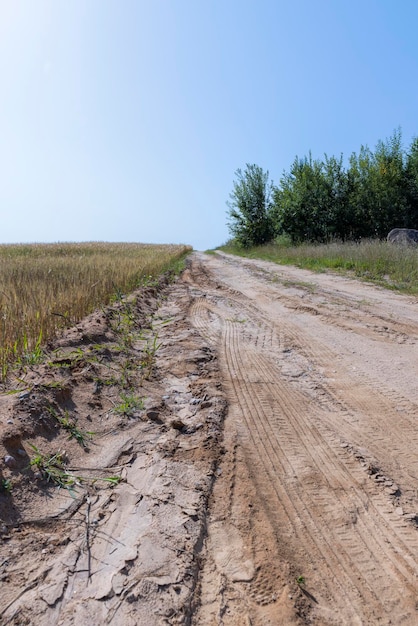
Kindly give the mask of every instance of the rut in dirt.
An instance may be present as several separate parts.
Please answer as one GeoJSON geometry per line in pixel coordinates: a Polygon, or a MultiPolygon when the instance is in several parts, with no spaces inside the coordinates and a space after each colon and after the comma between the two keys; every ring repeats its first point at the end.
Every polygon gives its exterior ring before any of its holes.
{"type": "MultiPolygon", "coordinates": [[[[400,343],[397,339],[409,332],[402,356],[407,358],[418,334],[418,317],[408,305],[398,323],[392,317],[389,306],[362,304],[342,285],[316,289],[289,281],[284,267],[281,281],[272,265],[225,257],[195,256],[189,278],[195,300],[190,313],[195,327],[216,348],[230,410],[225,427],[226,454],[223,473],[216,482],[208,528],[206,563],[201,576],[200,601],[194,624],[289,624],[294,623],[339,624],[415,624],[418,619],[416,602],[418,566],[417,496],[416,492],[418,431],[416,426],[417,404],[396,385],[396,377],[385,359],[398,359],[400,343]],[[365,366],[339,352],[346,351],[348,328],[360,338],[362,345],[370,343],[369,354],[376,358],[376,368],[371,367],[370,379],[360,371],[365,366]],[[382,318],[388,333],[381,337],[382,318]],[[388,375],[376,381],[375,371],[388,375]],[[383,342],[385,358],[378,360],[383,342]]],[[[380,290],[379,303],[385,298],[380,290]]]]}

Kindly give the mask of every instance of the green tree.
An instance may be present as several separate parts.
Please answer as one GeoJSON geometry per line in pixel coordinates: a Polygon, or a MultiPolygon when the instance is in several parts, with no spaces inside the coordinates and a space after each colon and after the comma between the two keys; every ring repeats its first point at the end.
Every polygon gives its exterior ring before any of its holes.
{"type": "Polygon", "coordinates": [[[390,230],[398,225],[402,227],[406,226],[407,202],[405,166],[405,155],[402,145],[401,131],[397,129],[387,141],[379,141],[375,149],[374,162],[375,180],[374,178],[375,200],[373,218],[377,235],[384,239],[390,230]]]}
{"type": "Polygon", "coordinates": [[[229,208],[228,215],[228,227],[232,236],[237,243],[244,247],[263,244],[272,240],[274,233],[271,213],[272,209],[272,197],[273,184],[269,179],[269,171],[264,172],[262,168],[255,164],[246,164],[245,170],[237,169],[235,173],[236,179],[233,184],[233,190],[230,195],[230,199],[227,203],[229,208]]]}
{"type": "Polygon", "coordinates": [[[385,238],[390,230],[395,227],[408,227],[408,194],[407,173],[405,163],[405,153],[402,147],[401,131],[397,129],[389,139],[377,143],[374,154],[366,147],[362,146],[359,155],[353,154],[350,159],[350,168],[348,173],[353,183],[350,192],[348,201],[351,218],[356,236],[353,238],[368,237],[374,237],[385,238]]]}
{"type": "Polygon", "coordinates": [[[349,168],[347,174],[350,184],[350,188],[347,201],[348,205],[347,209],[349,216],[351,231],[351,238],[358,241],[362,238],[376,236],[375,227],[373,221],[373,216],[375,201],[375,196],[373,182],[374,157],[373,154],[367,146],[361,146],[359,154],[352,153],[349,160],[349,168]]]}
{"type": "Polygon", "coordinates": [[[274,207],[272,212],[276,234],[286,233],[296,242],[307,241],[326,241],[329,237],[329,222],[331,210],[330,201],[330,189],[324,173],[324,165],[318,160],[313,160],[310,153],[308,158],[300,159],[296,157],[289,173],[284,173],[280,181],[280,186],[274,190],[274,207]]]}
{"type": "Polygon", "coordinates": [[[393,227],[418,227],[418,141],[414,139],[408,154],[403,150],[401,132],[398,128],[388,140],[378,142],[374,152],[362,145],[359,155],[352,153],[347,171],[343,165],[343,157],[338,158],[325,156],[324,161],[314,160],[310,154],[302,159],[296,158],[289,173],[284,173],[273,194],[274,206],[272,213],[276,234],[287,233],[296,242],[308,240],[322,242],[335,238],[343,240],[358,240],[365,237],[385,238],[393,227]]]}
{"type": "Polygon", "coordinates": [[[326,235],[327,239],[338,239],[343,241],[354,238],[354,225],[349,210],[348,199],[353,188],[353,182],[343,165],[343,156],[341,155],[339,159],[325,155],[325,161],[323,164],[323,177],[326,194],[325,208],[326,212],[324,219],[327,231],[326,235]]]}
{"type": "Polygon", "coordinates": [[[411,228],[418,229],[418,139],[416,136],[412,141],[409,151],[406,158],[405,172],[406,182],[407,207],[405,223],[405,226],[411,228]]]}

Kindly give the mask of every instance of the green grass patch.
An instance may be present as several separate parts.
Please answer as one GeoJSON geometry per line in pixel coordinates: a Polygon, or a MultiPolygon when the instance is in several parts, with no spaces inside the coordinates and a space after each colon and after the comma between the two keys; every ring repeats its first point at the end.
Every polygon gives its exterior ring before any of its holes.
{"type": "Polygon", "coordinates": [[[343,243],[334,242],[327,244],[303,244],[296,246],[283,245],[279,242],[246,249],[234,246],[231,242],[219,248],[225,252],[249,258],[267,260],[278,264],[291,265],[319,272],[324,271],[332,271],[370,281],[390,289],[412,294],[418,294],[418,247],[398,246],[377,240],[368,240],[358,243],[351,242],[343,243]]]}

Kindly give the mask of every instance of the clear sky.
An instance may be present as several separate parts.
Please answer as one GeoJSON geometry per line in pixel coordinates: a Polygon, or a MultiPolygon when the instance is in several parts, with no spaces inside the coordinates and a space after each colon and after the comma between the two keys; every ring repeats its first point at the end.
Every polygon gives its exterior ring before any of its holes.
{"type": "Polygon", "coordinates": [[[363,144],[373,148],[400,126],[406,148],[418,133],[418,4],[417,0],[165,0],[0,0],[0,242],[105,241],[135,241],[155,243],[189,243],[199,250],[214,247],[227,240],[226,205],[236,169],[253,162],[268,170],[276,184],[297,155],[322,158],[324,154],[347,157],[363,144]]]}

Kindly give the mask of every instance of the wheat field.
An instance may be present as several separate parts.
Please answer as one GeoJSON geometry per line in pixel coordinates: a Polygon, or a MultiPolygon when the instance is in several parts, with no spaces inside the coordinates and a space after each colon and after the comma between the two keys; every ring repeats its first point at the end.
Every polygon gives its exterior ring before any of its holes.
{"type": "Polygon", "coordinates": [[[29,362],[40,354],[42,343],[54,337],[60,329],[73,325],[96,308],[107,304],[113,299],[130,292],[178,264],[192,248],[184,245],[160,245],[133,243],[85,242],[81,243],[27,244],[0,244],[0,379],[4,382],[13,363],[29,362]]]}

